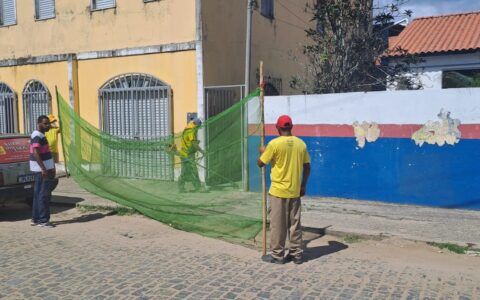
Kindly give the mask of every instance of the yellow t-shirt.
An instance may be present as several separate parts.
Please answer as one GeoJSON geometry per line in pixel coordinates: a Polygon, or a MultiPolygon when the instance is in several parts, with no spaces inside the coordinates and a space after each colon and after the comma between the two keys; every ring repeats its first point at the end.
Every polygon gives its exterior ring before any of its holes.
{"type": "Polygon", "coordinates": [[[196,148],[193,143],[198,143],[197,136],[197,127],[193,122],[189,122],[191,123],[188,123],[181,136],[181,149],[179,153],[181,157],[188,157],[188,156],[193,154],[196,152],[196,148]]]}
{"type": "Polygon", "coordinates": [[[270,176],[271,178],[271,185],[268,193],[279,198],[296,198],[300,197],[300,190],[303,171],[303,164],[310,163],[310,158],[305,143],[300,139],[294,136],[281,136],[270,141],[260,159],[265,164],[272,163],[270,176]]]}
{"type": "Polygon", "coordinates": [[[58,127],[51,127],[45,134],[45,136],[48,142],[50,150],[53,153],[58,153],[58,134],[60,130],[58,127]]]}

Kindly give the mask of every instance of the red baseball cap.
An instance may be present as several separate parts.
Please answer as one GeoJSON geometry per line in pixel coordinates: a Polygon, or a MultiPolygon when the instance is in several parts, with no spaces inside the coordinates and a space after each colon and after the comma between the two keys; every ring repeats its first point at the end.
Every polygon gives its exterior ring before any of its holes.
{"type": "Polygon", "coordinates": [[[284,129],[291,128],[293,127],[293,123],[291,118],[287,115],[283,115],[279,117],[276,124],[277,127],[280,128],[284,129]]]}

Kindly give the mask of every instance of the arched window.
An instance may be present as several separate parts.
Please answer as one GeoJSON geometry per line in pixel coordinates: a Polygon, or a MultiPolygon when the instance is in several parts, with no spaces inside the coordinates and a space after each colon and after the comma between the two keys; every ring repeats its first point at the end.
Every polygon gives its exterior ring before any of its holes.
{"type": "Polygon", "coordinates": [[[4,83],[0,83],[0,133],[13,133],[17,132],[17,106],[16,95],[10,87],[4,83]]]}
{"type": "Polygon", "coordinates": [[[45,85],[41,81],[31,80],[26,84],[22,94],[23,98],[24,118],[25,129],[25,133],[30,133],[36,129],[37,118],[41,115],[49,115],[51,112],[51,97],[49,92],[45,85]]]}
{"type": "MultiPolygon", "coordinates": [[[[158,79],[150,75],[136,73],[120,75],[110,80],[101,87],[99,91],[100,117],[100,124],[102,131],[121,138],[137,140],[150,140],[172,135],[170,87],[158,79]]],[[[128,170],[120,166],[110,165],[110,169],[118,176],[128,177],[151,178],[173,180],[173,170],[170,162],[172,158],[168,154],[156,151],[142,151],[124,150],[120,151],[111,149],[111,155],[116,156],[120,155],[127,156],[117,161],[126,160],[128,156],[135,157],[144,163],[134,165],[128,170]]]]}

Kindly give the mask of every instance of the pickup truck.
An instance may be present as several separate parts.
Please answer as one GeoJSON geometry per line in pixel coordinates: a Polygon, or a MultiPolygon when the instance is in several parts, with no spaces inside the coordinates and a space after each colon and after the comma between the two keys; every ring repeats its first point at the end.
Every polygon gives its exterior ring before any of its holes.
{"type": "Polygon", "coordinates": [[[34,174],[30,171],[29,162],[29,141],[30,137],[26,135],[16,134],[0,134],[0,206],[4,205],[6,201],[25,201],[31,206],[33,198],[34,174]]]}

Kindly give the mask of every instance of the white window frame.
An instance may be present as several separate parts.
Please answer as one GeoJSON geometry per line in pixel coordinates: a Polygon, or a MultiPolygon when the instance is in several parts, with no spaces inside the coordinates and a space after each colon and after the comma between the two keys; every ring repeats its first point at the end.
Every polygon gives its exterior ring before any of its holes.
{"type": "Polygon", "coordinates": [[[39,0],[34,0],[34,4],[35,14],[34,19],[35,17],[35,21],[39,21],[52,19],[56,18],[56,4],[55,0],[51,0],[53,1],[53,15],[51,16],[43,17],[39,16],[39,12],[40,12],[39,8],[37,6],[39,0]]]}
{"type": "Polygon", "coordinates": [[[17,13],[16,0],[12,0],[13,2],[14,10],[15,22],[10,24],[4,24],[4,18],[3,1],[5,0],[0,0],[0,27],[5,27],[17,25],[17,13]]]}
{"type": "Polygon", "coordinates": [[[101,11],[111,9],[115,9],[117,4],[116,2],[118,1],[114,0],[113,1],[113,5],[111,7],[101,8],[96,8],[96,0],[91,0],[90,7],[90,11],[92,12],[97,11],[101,11]]]}

